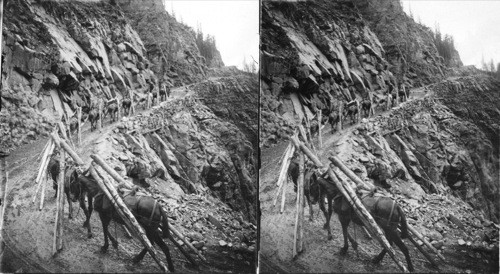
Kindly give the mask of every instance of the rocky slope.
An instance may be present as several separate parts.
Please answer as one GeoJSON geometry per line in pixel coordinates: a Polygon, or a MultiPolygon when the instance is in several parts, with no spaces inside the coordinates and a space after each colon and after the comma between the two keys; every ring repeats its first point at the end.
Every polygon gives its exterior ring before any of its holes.
{"type": "Polygon", "coordinates": [[[392,86],[402,89],[403,84],[406,89],[436,81],[444,77],[447,70],[438,54],[429,29],[416,23],[404,13],[398,1],[387,0],[375,3],[368,1],[308,1],[296,3],[285,3],[267,2],[263,3],[262,24],[263,53],[262,57],[263,85],[262,105],[263,123],[269,124],[263,128],[261,141],[265,145],[270,144],[287,132],[286,128],[294,124],[294,99],[306,107],[304,115],[311,118],[316,108],[326,112],[332,105],[336,110],[340,103],[357,99],[372,97],[375,105],[392,86]]]}
{"type": "Polygon", "coordinates": [[[148,88],[147,81],[163,80],[169,85],[177,86],[205,79],[207,67],[194,42],[194,31],[185,25],[179,23],[160,8],[161,1],[147,1],[151,5],[146,5],[141,1],[118,1],[121,8],[104,1],[41,1],[14,0],[5,7],[4,37],[2,50],[5,57],[2,75],[3,86],[2,103],[7,112],[2,112],[0,127],[2,134],[1,149],[8,150],[29,142],[48,132],[57,118],[65,113],[72,116],[77,106],[89,106],[91,102],[97,98],[111,99],[116,96],[122,98],[130,89],[143,94],[148,88]],[[146,21],[137,21],[133,18],[139,18],[146,21]]]}
{"type": "MultiPolygon", "coordinates": [[[[498,271],[498,188],[498,154],[494,153],[493,145],[477,125],[455,115],[451,109],[431,97],[409,101],[383,115],[363,120],[360,124],[333,135],[326,132],[323,136],[324,144],[318,155],[325,164],[331,155],[335,155],[361,179],[373,183],[382,195],[394,198],[404,209],[409,222],[437,248],[441,250],[447,259],[447,263],[439,263],[439,270],[449,272],[472,270],[494,272],[498,271]]],[[[287,191],[287,202],[284,214],[279,214],[279,209],[271,205],[276,191],[275,184],[280,155],[285,149],[284,143],[263,151],[263,168],[260,179],[260,195],[262,215],[261,226],[261,256],[273,267],[287,271],[324,272],[334,267],[342,272],[387,272],[396,271],[396,267],[390,260],[379,266],[369,263],[370,259],[379,252],[377,243],[366,238],[359,229],[351,233],[357,234],[363,248],[362,255],[354,256],[355,252],[343,257],[336,252],[342,245],[342,231],[336,217],[332,217],[334,242],[326,241],[326,231],[322,230],[324,220],[316,205],[314,222],[305,222],[306,250],[294,261],[290,261],[293,238],[293,227],[295,220],[295,194],[290,186],[287,191]]],[[[419,260],[421,254],[407,242],[418,272],[432,272],[437,270],[419,260]]],[[[339,171],[342,180],[350,180],[339,171]]]]}
{"type": "Polygon", "coordinates": [[[203,79],[206,75],[208,67],[221,67],[224,65],[221,58],[220,53],[216,51],[213,59],[209,62],[202,57],[196,45],[195,38],[195,33],[192,28],[179,22],[164,10],[163,5],[163,1],[159,0],[148,1],[134,0],[128,0],[124,1],[116,1],[130,22],[138,32],[140,37],[144,43],[148,58],[152,64],[152,70],[159,75],[166,75],[168,79],[176,86],[187,84],[203,79]]]}
{"type": "MultiPolygon", "coordinates": [[[[441,79],[448,71],[443,58],[439,55],[433,40],[433,34],[430,28],[417,23],[411,18],[406,15],[399,1],[393,0],[386,0],[375,2],[364,0],[353,1],[353,7],[360,12],[361,16],[366,20],[366,24],[372,29],[384,47],[387,61],[391,64],[390,70],[394,73],[400,82],[405,82],[413,86],[417,86],[434,82],[441,79]]],[[[459,54],[455,51],[450,65],[455,66],[461,66],[461,62],[459,54]]]]}
{"type": "MultiPolygon", "coordinates": [[[[498,272],[499,170],[498,143],[500,139],[499,82],[490,75],[467,68],[448,68],[437,52],[430,30],[416,23],[404,13],[398,1],[318,1],[288,3],[264,2],[262,14],[262,46],[261,131],[262,167],[260,175],[261,227],[261,257],[267,271],[314,272],[328,272],[334,270],[342,272],[385,272],[397,270],[389,263],[376,266],[368,262],[378,251],[378,246],[361,236],[365,250],[354,255],[340,256],[337,251],[343,243],[340,225],[334,216],[334,242],[326,241],[326,231],[321,230],[324,220],[322,214],[304,228],[306,251],[291,262],[296,195],[291,187],[287,188],[285,212],[281,215],[272,204],[276,191],[275,183],[278,176],[279,162],[287,143],[287,138],[304,118],[313,119],[318,109],[325,113],[338,109],[341,104],[351,100],[372,97],[375,107],[375,116],[361,119],[358,123],[345,122],[343,131],[333,133],[328,123],[323,130],[323,148],[317,152],[325,164],[330,155],[335,155],[362,179],[374,183],[384,195],[393,197],[403,206],[410,222],[450,259],[447,263],[440,264],[440,271],[452,272],[472,270],[498,272]],[[403,84],[409,93],[410,100],[384,111],[376,104],[393,85],[400,88],[403,84]]],[[[436,271],[420,261],[416,270],[423,272],[436,271]]],[[[456,54],[450,66],[460,65],[460,57],[456,54]]],[[[421,255],[412,247],[411,256],[418,260],[421,255]]]]}
{"type": "MultiPolygon", "coordinates": [[[[209,64],[200,54],[195,42],[195,32],[163,11],[162,1],[46,1],[13,0],[5,7],[2,84],[2,110],[0,114],[0,150],[12,152],[7,159],[11,181],[5,225],[8,263],[5,269],[26,271],[93,272],[113,271],[124,272],[157,271],[152,260],[147,258],[143,267],[130,264],[128,259],[141,248],[134,240],[123,243],[124,256],[94,254],[101,243],[102,231],[98,218],[94,216],[91,223],[98,236],[88,241],[83,237],[80,220],[68,221],[65,234],[65,249],[53,260],[51,250],[55,202],[47,193],[44,209],[40,212],[30,204],[35,188],[33,182],[39,163],[37,157],[54,127],[63,115],[73,116],[77,106],[83,107],[84,121],[89,109],[98,99],[124,98],[131,90],[142,97],[150,90],[149,83],[162,81],[173,88],[168,100],[150,110],[144,110],[142,105],[136,105],[136,113],[115,123],[105,117],[102,131],[89,131],[88,121],[84,123],[82,143],[75,148],[87,163],[92,152],[101,155],[123,176],[140,188],[141,192],[161,200],[173,222],[210,261],[198,270],[252,272],[255,266],[256,217],[258,77],[224,66],[218,53],[209,64]]],[[[174,248],[174,263],[184,272],[194,271],[174,248]]]]}

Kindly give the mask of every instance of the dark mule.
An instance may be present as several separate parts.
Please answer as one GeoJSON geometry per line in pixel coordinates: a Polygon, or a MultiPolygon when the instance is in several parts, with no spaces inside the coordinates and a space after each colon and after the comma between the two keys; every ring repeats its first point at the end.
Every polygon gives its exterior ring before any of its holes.
{"type": "Polygon", "coordinates": [[[109,104],[106,108],[105,112],[103,116],[103,120],[109,113],[110,117],[110,123],[114,122],[118,120],[118,107],[117,103],[113,102],[114,103],[109,104]]]}
{"type": "MultiPolygon", "coordinates": [[[[75,168],[71,165],[66,165],[64,173],[65,178],[64,179],[64,192],[66,196],[68,202],[69,210],[69,219],[72,219],[72,214],[73,212],[72,207],[72,203],[78,200],[71,195],[71,188],[74,187],[78,176],[75,168]]],[[[53,156],[49,161],[47,168],[53,180],[53,188],[55,191],[55,197],[57,197],[57,190],[58,186],[57,181],[59,175],[59,171],[60,165],[58,160],[53,156]]]]}
{"type": "Polygon", "coordinates": [[[73,115],[70,119],[69,126],[70,130],[69,132],[70,134],[74,134],[77,131],[78,127],[78,119],[74,116],[73,115]]]}
{"type": "MultiPolygon", "coordinates": [[[[365,195],[360,198],[361,202],[374,218],[377,223],[384,232],[389,244],[395,243],[404,254],[410,271],[415,271],[411,261],[408,249],[401,239],[409,237],[406,219],[403,211],[399,205],[391,198],[374,196],[372,192],[365,195]],[[397,230],[400,224],[401,237],[397,230]]],[[[341,248],[341,254],[346,254],[348,249],[348,239],[352,244],[355,251],[358,245],[348,232],[348,227],[351,221],[359,225],[363,224],[345,198],[335,186],[322,177],[317,176],[316,179],[311,181],[311,194],[320,193],[317,197],[320,203],[320,207],[324,213],[327,221],[325,228],[329,229],[329,222],[332,210],[337,214],[342,227],[344,238],[344,247],[341,248]],[[324,196],[328,197],[328,214],[324,209],[324,196]]],[[[387,252],[385,248],[373,260],[374,263],[379,263],[384,257],[387,252]]],[[[329,240],[332,234],[328,230],[329,240]]],[[[317,198],[314,195],[313,201],[317,198]]]]}
{"type": "MultiPolygon", "coordinates": [[[[149,196],[137,196],[130,194],[123,196],[123,201],[130,210],[141,226],[144,228],[146,235],[152,244],[157,243],[163,251],[166,257],[169,271],[173,272],[174,268],[168,247],[162,239],[157,229],[160,228],[164,237],[169,238],[179,249],[185,255],[190,258],[188,253],[181,248],[180,244],[173,239],[169,232],[167,215],[158,202],[153,198],[149,196]]],[[[125,224],[117,212],[109,199],[100,191],[96,181],[91,178],[84,176],[80,176],[78,182],[82,185],[81,189],[86,189],[90,195],[98,193],[94,198],[94,208],[99,214],[103,228],[104,240],[104,245],[100,248],[103,253],[107,252],[109,245],[108,236],[111,241],[114,248],[118,248],[118,242],[111,234],[108,229],[111,219],[120,224],[125,224]]],[[[136,263],[141,262],[147,251],[145,247],[139,254],[134,257],[133,262],[136,263]]]]}
{"type": "Polygon", "coordinates": [[[352,101],[344,104],[343,113],[344,117],[344,121],[347,120],[348,117],[350,117],[351,123],[357,123],[356,117],[358,112],[357,101],[355,100],[352,101]]]}
{"type": "Polygon", "coordinates": [[[143,110],[145,110],[147,105],[147,95],[145,96],[141,95],[140,97],[138,94],[138,99],[135,101],[137,101],[136,105],[141,105],[143,106],[143,110]]]}
{"type": "Polygon", "coordinates": [[[97,125],[97,121],[98,121],[100,116],[99,112],[96,108],[92,108],[89,113],[89,120],[91,124],[91,131],[95,130],[97,125]]]}
{"type": "MultiPolygon", "coordinates": [[[[315,174],[311,168],[306,168],[305,172],[304,173],[304,194],[306,198],[307,203],[309,207],[309,220],[312,221],[313,219],[313,211],[312,204],[310,198],[310,184],[311,176],[315,174]]],[[[291,177],[294,184],[294,190],[296,193],[297,189],[297,182],[299,175],[299,164],[293,161],[290,164],[288,171],[288,175],[291,177]]]]}
{"type": "MultiPolygon", "coordinates": [[[[136,196],[128,195],[123,198],[124,202],[136,218],[139,223],[144,229],[147,236],[151,243],[157,243],[165,254],[167,261],[169,271],[174,272],[174,268],[168,247],[162,239],[157,228],[161,228],[163,235],[171,239],[174,244],[179,245],[172,237],[169,233],[167,215],[154,198],[147,196],[136,196]]],[[[103,228],[104,240],[104,244],[101,249],[102,253],[106,253],[109,246],[108,237],[112,241],[113,247],[118,248],[118,241],[112,236],[108,229],[111,220],[121,224],[125,224],[114,208],[110,201],[103,193],[99,193],[95,198],[95,203],[94,208],[99,214],[103,228]]],[[[141,262],[147,251],[145,247],[140,253],[133,258],[133,263],[141,262]]],[[[182,248],[178,248],[183,252],[182,248]]]]}
{"type": "Polygon", "coordinates": [[[331,111],[328,117],[328,120],[331,126],[332,132],[336,130],[336,127],[340,120],[339,118],[340,118],[337,111],[331,111]]]}
{"type": "Polygon", "coordinates": [[[373,98],[376,98],[376,107],[378,110],[383,109],[381,110],[386,110],[387,106],[387,97],[385,96],[380,97],[376,96],[373,98]]]}
{"type": "Polygon", "coordinates": [[[124,115],[127,115],[128,116],[130,112],[131,108],[131,100],[129,98],[125,98],[122,103],[122,107],[124,111],[124,115]]]}
{"type": "Polygon", "coordinates": [[[79,200],[80,207],[83,209],[86,219],[83,224],[83,227],[87,227],[88,233],[88,238],[92,237],[91,227],[90,223],[90,219],[93,209],[93,197],[97,195],[100,190],[96,182],[90,177],[86,175],[78,175],[74,183],[70,185],[70,189],[69,194],[73,201],[79,200]],[[85,197],[87,197],[88,209],[85,203],[85,197]]]}
{"type": "Polygon", "coordinates": [[[371,105],[371,103],[369,99],[364,99],[361,104],[361,108],[363,113],[364,113],[365,117],[369,117],[370,113],[371,105]]]}

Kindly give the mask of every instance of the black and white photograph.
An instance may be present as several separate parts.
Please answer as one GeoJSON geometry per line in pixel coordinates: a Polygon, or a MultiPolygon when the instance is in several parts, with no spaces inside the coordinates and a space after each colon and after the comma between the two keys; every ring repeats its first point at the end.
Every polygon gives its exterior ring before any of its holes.
{"type": "Polygon", "coordinates": [[[256,273],[257,261],[258,158],[259,38],[259,1],[77,0],[73,1],[47,0],[3,0],[2,59],[2,84],[0,121],[1,187],[2,237],[2,272],[40,273],[127,273],[177,272],[182,273],[256,273]]]}
{"type": "Polygon", "coordinates": [[[499,273],[500,157],[500,1],[489,0],[0,0],[0,273],[409,273],[499,273]]]}
{"type": "Polygon", "coordinates": [[[263,273],[336,273],[354,272],[369,273],[435,272],[456,273],[498,273],[500,97],[500,34],[498,30],[500,1],[481,1],[315,0],[311,1],[263,1],[261,11],[261,65],[260,130],[261,164],[259,183],[260,227],[259,271],[263,273]]]}

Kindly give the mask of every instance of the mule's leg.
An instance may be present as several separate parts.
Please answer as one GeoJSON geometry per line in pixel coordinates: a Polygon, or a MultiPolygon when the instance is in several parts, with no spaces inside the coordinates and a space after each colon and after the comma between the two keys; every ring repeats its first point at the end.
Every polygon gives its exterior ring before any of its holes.
{"type": "Polygon", "coordinates": [[[310,200],[309,195],[304,195],[306,196],[306,200],[309,208],[309,221],[313,221],[313,210],[312,205],[310,200]]]}
{"type": "MultiPolygon", "coordinates": [[[[327,214],[327,212],[325,208],[324,202],[324,198],[325,198],[323,194],[320,194],[320,196],[318,202],[320,210],[323,212],[326,220],[328,219],[327,214]]],[[[327,228],[327,224],[325,221],[324,228],[325,229],[327,228]]]]}
{"type": "Polygon", "coordinates": [[[328,215],[326,219],[326,223],[325,225],[328,232],[328,240],[331,240],[333,238],[331,232],[330,224],[330,220],[332,215],[333,209],[332,204],[332,200],[331,198],[327,198],[328,202],[328,215]]]}
{"type": "Polygon", "coordinates": [[[144,248],[141,252],[132,259],[132,262],[135,264],[140,262],[143,258],[147,252],[147,248],[144,248]]]}
{"type": "Polygon", "coordinates": [[[117,249],[118,247],[118,243],[117,239],[115,239],[109,231],[108,229],[108,232],[107,232],[110,239],[114,248],[117,249]]]}
{"type": "MultiPolygon", "coordinates": [[[[144,248],[141,252],[132,259],[133,263],[139,263],[144,257],[147,252],[147,248],[144,248]]],[[[153,245],[154,242],[154,238],[151,236],[153,236],[150,230],[151,229],[145,229],[145,232],[148,239],[153,245]]]]}
{"type": "Polygon", "coordinates": [[[349,232],[348,233],[348,238],[351,243],[352,246],[354,250],[357,250],[358,244],[355,239],[351,236],[349,232]]]}
{"type": "Polygon", "coordinates": [[[88,231],[88,235],[87,233],[88,238],[90,238],[92,237],[91,228],[89,221],[90,221],[90,215],[89,211],[93,210],[92,209],[90,204],[88,211],[87,208],[85,204],[85,198],[82,194],[79,200],[80,206],[83,210],[86,217],[86,219],[83,224],[83,227],[87,227],[88,231]]]}
{"type": "MultiPolygon", "coordinates": [[[[376,256],[372,261],[372,262],[376,264],[380,262],[384,257],[387,251],[385,248],[384,248],[379,255],[376,256]]],[[[390,246],[391,244],[391,247],[393,243],[393,239],[392,235],[385,230],[384,229],[385,235],[390,246]]]]}
{"type": "Polygon", "coordinates": [[[391,236],[393,239],[393,241],[399,248],[403,253],[405,256],[408,266],[409,271],[413,273],[414,269],[413,265],[411,261],[410,255],[408,249],[402,240],[397,234],[397,232],[393,231],[392,233],[391,231],[391,236]]]}
{"type": "Polygon", "coordinates": [[[348,233],[348,228],[350,221],[350,216],[346,216],[342,213],[338,215],[339,220],[341,224],[343,233],[344,241],[344,247],[341,248],[340,253],[342,255],[346,254],[349,246],[348,241],[349,234],[348,233]]]}
{"type": "Polygon", "coordinates": [[[71,219],[73,218],[72,213],[73,215],[72,202],[70,199],[69,190],[65,190],[65,194],[68,202],[69,211],[69,215],[68,218],[71,219]]]}
{"type": "MultiPolygon", "coordinates": [[[[152,237],[154,238],[154,242],[156,242],[160,248],[161,248],[165,255],[167,260],[168,269],[170,272],[174,272],[174,266],[171,257],[170,252],[168,247],[165,243],[161,238],[159,234],[158,235],[158,230],[156,230],[151,234],[153,234],[152,237]]],[[[184,253],[182,249],[179,247],[180,251],[184,253]]]]}
{"type": "Polygon", "coordinates": [[[103,229],[104,240],[104,244],[101,248],[101,252],[104,253],[106,253],[109,246],[108,237],[108,228],[110,220],[110,218],[104,214],[100,212],[99,213],[103,229]]]}

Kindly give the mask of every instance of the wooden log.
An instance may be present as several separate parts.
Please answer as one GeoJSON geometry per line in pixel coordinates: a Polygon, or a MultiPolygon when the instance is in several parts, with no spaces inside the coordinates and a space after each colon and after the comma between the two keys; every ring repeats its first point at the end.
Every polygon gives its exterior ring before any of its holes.
{"type": "Polygon", "coordinates": [[[305,163],[304,156],[302,153],[299,156],[299,175],[297,185],[297,197],[296,218],[294,236],[293,257],[295,257],[302,252],[303,248],[303,229],[304,207],[304,167],[305,163]]]}
{"type": "Polygon", "coordinates": [[[288,182],[288,180],[285,180],[283,183],[283,187],[281,201],[280,213],[283,213],[284,211],[285,202],[286,198],[286,186],[288,182]]]}
{"type": "MultiPolygon", "coordinates": [[[[376,238],[387,252],[397,265],[403,272],[407,272],[406,267],[402,263],[398,261],[395,255],[395,252],[390,245],[384,235],[382,231],[373,218],[363,205],[352,188],[351,188],[346,184],[342,184],[335,174],[331,168],[328,168],[327,172],[332,181],[349,203],[356,213],[360,219],[367,228],[376,238]]],[[[299,141],[296,137],[292,137],[292,140],[296,146],[299,146],[306,156],[313,155],[311,151],[308,151],[307,147],[299,141]]],[[[319,168],[323,168],[325,167],[317,157],[310,157],[311,161],[319,168]]]]}
{"type": "Polygon", "coordinates": [[[319,149],[322,149],[322,139],[321,128],[322,114],[321,110],[318,110],[318,137],[319,145],[319,149]]]}
{"type": "Polygon", "coordinates": [[[297,249],[298,249],[297,244],[298,235],[299,211],[299,204],[300,194],[298,190],[296,193],[296,214],[295,218],[294,235],[293,245],[292,254],[292,259],[296,259],[296,258],[298,254],[297,249]]]}
{"type": "Polygon", "coordinates": [[[99,186],[103,192],[113,205],[120,216],[128,228],[132,230],[144,246],[163,272],[167,272],[167,268],[164,263],[160,260],[158,255],[156,251],[153,247],[146,235],[144,231],[128,208],[124,203],[112,185],[106,180],[101,178],[98,174],[96,169],[91,165],[89,169],[91,175],[97,182],[99,186]]]}
{"type": "Polygon", "coordinates": [[[128,238],[133,238],[133,236],[129,230],[125,225],[122,225],[123,230],[124,228],[125,234],[126,234],[128,238]]]}
{"type": "Polygon", "coordinates": [[[149,93],[147,95],[147,102],[146,107],[147,109],[151,108],[151,105],[152,95],[153,94],[149,93]]]}
{"type": "Polygon", "coordinates": [[[42,157],[42,162],[36,180],[35,178],[35,182],[37,185],[33,199],[32,203],[35,203],[38,192],[39,192],[42,185],[42,176],[46,175],[48,164],[53,153],[55,146],[54,141],[53,143],[51,139],[51,143],[50,143],[48,148],[42,157]]]}
{"type": "MultiPolygon", "coordinates": [[[[8,181],[7,162],[5,158],[4,157],[0,157],[0,231],[3,232],[3,225],[4,221],[5,209],[7,204],[6,201],[7,197],[8,181]]],[[[0,259],[2,259],[4,250],[3,233],[0,233],[0,259]]]]}
{"type": "Polygon", "coordinates": [[[406,226],[408,227],[408,231],[411,233],[420,240],[434,253],[444,262],[446,262],[446,261],[443,255],[431,244],[414,228],[409,224],[406,226]]]}
{"type": "Polygon", "coordinates": [[[59,168],[59,172],[57,181],[58,185],[57,192],[56,209],[57,207],[56,213],[56,217],[54,230],[53,253],[54,255],[59,252],[62,248],[62,242],[63,232],[62,225],[64,210],[64,181],[65,159],[65,154],[63,150],[60,151],[59,168]]]}
{"type": "Polygon", "coordinates": [[[120,98],[117,97],[116,99],[117,103],[117,111],[118,119],[117,118],[118,122],[121,118],[122,116],[122,111],[121,102],[120,98]]]}
{"type": "Polygon", "coordinates": [[[103,112],[102,100],[99,100],[98,104],[98,108],[99,118],[97,122],[97,128],[100,132],[102,128],[103,112]]]}
{"type": "Polygon", "coordinates": [[[42,155],[41,162],[40,166],[39,171],[35,180],[35,182],[39,182],[39,181],[44,173],[43,170],[44,165],[50,160],[50,157],[49,157],[52,153],[54,148],[54,144],[51,138],[49,140],[47,143],[45,150],[44,150],[42,155]]]}
{"type": "Polygon", "coordinates": [[[78,137],[78,145],[81,146],[81,131],[82,125],[81,123],[82,109],[81,107],[78,107],[77,111],[78,127],[78,133],[77,131],[78,137]]]}
{"type": "Polygon", "coordinates": [[[37,162],[42,160],[42,157],[46,151],[50,144],[52,140],[49,138],[41,152],[39,154],[35,161],[37,161],[37,162]]]}
{"type": "Polygon", "coordinates": [[[369,183],[362,180],[348,168],[335,156],[332,156],[328,159],[336,166],[352,180],[357,185],[369,191],[370,191],[375,187],[369,183]]]}
{"type": "Polygon", "coordinates": [[[340,102],[339,105],[339,114],[338,112],[339,122],[337,124],[337,132],[341,131],[343,126],[342,124],[343,124],[342,110],[343,106],[340,102]]]}
{"type": "Polygon", "coordinates": [[[364,232],[367,237],[367,238],[371,240],[372,238],[371,234],[369,232],[366,228],[367,227],[362,226],[362,228],[364,232]]]}
{"type": "Polygon", "coordinates": [[[408,237],[407,237],[410,241],[424,256],[434,267],[438,267],[437,263],[434,260],[430,254],[423,249],[411,236],[412,235],[408,235],[408,237]]]}
{"type": "Polygon", "coordinates": [[[308,140],[306,132],[303,126],[302,125],[301,123],[298,127],[300,135],[304,141],[304,142],[309,143],[308,140]]]}
{"type": "Polygon", "coordinates": [[[41,184],[41,192],[40,201],[39,210],[41,211],[43,208],[45,196],[47,182],[48,180],[47,175],[45,172],[44,176],[42,176],[40,184],[41,184]]]}
{"type": "Polygon", "coordinates": [[[170,233],[168,237],[172,242],[191,263],[192,264],[196,266],[198,266],[198,265],[191,255],[182,248],[181,244],[178,243],[170,233]]]}
{"type": "Polygon", "coordinates": [[[115,180],[120,184],[123,184],[131,189],[133,186],[134,185],[124,179],[113,169],[99,156],[95,154],[92,154],[91,157],[95,163],[96,163],[102,167],[104,171],[105,171],[115,180]]]}
{"type": "Polygon", "coordinates": [[[178,230],[173,224],[169,223],[169,230],[183,242],[190,249],[204,262],[207,263],[207,261],[205,257],[188,241],[185,238],[178,230]]]}
{"type": "Polygon", "coordinates": [[[283,159],[278,179],[277,183],[278,189],[275,198],[273,202],[273,206],[275,206],[281,190],[283,187],[284,183],[287,178],[288,170],[292,158],[295,151],[295,148],[291,143],[285,152],[285,155],[283,159]]]}
{"type": "Polygon", "coordinates": [[[67,133],[67,129],[63,123],[61,122],[63,121],[59,121],[58,124],[59,131],[61,132],[62,139],[63,137],[64,139],[69,140],[69,139],[66,133],[67,133]]]}
{"type": "Polygon", "coordinates": [[[357,120],[356,118],[357,123],[359,123],[361,119],[361,110],[360,103],[357,99],[356,101],[357,113],[357,120]]]}
{"type": "Polygon", "coordinates": [[[130,109],[128,113],[129,118],[132,114],[135,114],[135,110],[134,101],[133,93],[131,89],[129,89],[129,97],[131,101],[131,104],[130,109]]]}
{"type": "Polygon", "coordinates": [[[83,166],[85,165],[83,161],[76,153],[65,141],[60,139],[58,135],[56,133],[52,133],[51,135],[55,143],[57,144],[59,143],[62,148],[73,158],[78,165],[83,166]]]}

